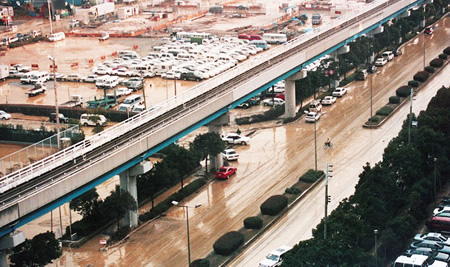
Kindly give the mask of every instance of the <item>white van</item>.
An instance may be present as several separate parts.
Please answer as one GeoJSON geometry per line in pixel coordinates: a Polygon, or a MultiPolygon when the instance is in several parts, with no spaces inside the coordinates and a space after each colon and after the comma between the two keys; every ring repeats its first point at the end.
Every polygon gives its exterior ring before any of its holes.
{"type": "Polygon", "coordinates": [[[22,84],[29,84],[31,83],[31,79],[34,75],[38,73],[38,71],[32,71],[24,74],[23,75],[20,80],[22,84]]]}
{"type": "Polygon", "coordinates": [[[125,100],[119,106],[118,111],[131,111],[135,106],[140,105],[143,103],[143,97],[140,95],[132,95],[125,98],[125,100]]]}
{"type": "Polygon", "coordinates": [[[235,65],[239,62],[237,60],[232,58],[231,56],[227,55],[221,55],[218,59],[217,61],[222,61],[230,63],[234,65],[235,65]]]}
{"type": "Polygon", "coordinates": [[[33,84],[39,83],[43,83],[49,80],[49,74],[46,72],[39,72],[35,74],[30,78],[30,83],[33,84]]]}
{"type": "Polygon", "coordinates": [[[58,33],[54,33],[50,35],[48,39],[50,40],[48,41],[54,42],[62,40],[66,39],[65,38],[65,36],[64,32],[56,32],[58,33]]]}
{"type": "Polygon", "coordinates": [[[106,80],[107,80],[112,76],[106,75],[98,77],[95,84],[96,84],[96,87],[101,88],[103,88],[106,80]]]}
{"type": "Polygon", "coordinates": [[[107,121],[105,117],[103,115],[95,114],[82,114],[80,118],[80,124],[81,124],[85,126],[98,126],[96,125],[106,126],[107,121]]]}
{"type": "Polygon", "coordinates": [[[287,38],[286,34],[265,33],[264,33],[262,37],[262,39],[266,41],[267,43],[272,44],[281,44],[287,42],[287,38]]]}
{"type": "Polygon", "coordinates": [[[161,75],[161,74],[171,70],[173,66],[173,62],[169,62],[171,61],[167,62],[163,62],[155,64],[153,70],[156,76],[157,75],[161,75]]]}
{"type": "Polygon", "coordinates": [[[105,80],[103,84],[103,88],[111,89],[115,87],[119,84],[119,77],[117,76],[110,76],[109,78],[105,79],[105,80]]]}
{"type": "Polygon", "coordinates": [[[284,255],[293,248],[289,246],[281,246],[281,247],[269,253],[264,260],[262,260],[259,264],[260,267],[268,267],[279,266],[282,264],[284,255]]]}

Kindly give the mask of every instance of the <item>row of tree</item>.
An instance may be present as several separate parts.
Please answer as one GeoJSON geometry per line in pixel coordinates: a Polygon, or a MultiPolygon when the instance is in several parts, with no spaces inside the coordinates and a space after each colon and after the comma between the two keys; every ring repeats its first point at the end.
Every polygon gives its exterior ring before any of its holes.
{"type": "Polygon", "coordinates": [[[379,231],[381,245],[377,247],[379,260],[384,265],[398,255],[403,252],[408,241],[414,234],[419,223],[423,222],[427,216],[426,208],[433,200],[433,186],[441,187],[449,178],[450,170],[450,89],[443,87],[430,102],[426,111],[422,111],[417,118],[419,127],[411,129],[411,142],[408,142],[408,119],[404,122],[403,127],[398,136],[392,140],[384,152],[383,160],[372,167],[368,163],[364,168],[354,194],[349,198],[342,201],[329,217],[327,225],[327,239],[324,239],[324,227],[323,220],[313,231],[313,238],[299,243],[285,259],[283,266],[309,266],[313,265],[322,266],[372,266],[376,263],[373,256],[374,228],[379,231]],[[433,183],[434,179],[434,164],[437,164],[437,185],[433,183]],[[437,163],[433,162],[436,157],[437,163]]]}

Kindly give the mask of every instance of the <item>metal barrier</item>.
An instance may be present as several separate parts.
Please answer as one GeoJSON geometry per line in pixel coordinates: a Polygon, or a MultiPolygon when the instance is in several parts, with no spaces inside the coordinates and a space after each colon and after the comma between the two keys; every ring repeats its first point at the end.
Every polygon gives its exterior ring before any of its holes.
{"type": "MultiPolygon", "coordinates": [[[[1,158],[0,159],[0,177],[6,175],[36,162],[53,154],[58,151],[57,142],[57,135],[55,134],[36,143],[28,146],[20,150],[1,158]]],[[[78,125],[73,125],[65,130],[60,132],[61,142],[61,147],[64,148],[71,146],[70,139],[76,134],[82,134],[82,131],[78,125]]],[[[39,129],[50,131],[56,126],[52,123],[42,123],[39,125],[39,129]]],[[[28,128],[33,128],[29,126],[28,128]]]]}

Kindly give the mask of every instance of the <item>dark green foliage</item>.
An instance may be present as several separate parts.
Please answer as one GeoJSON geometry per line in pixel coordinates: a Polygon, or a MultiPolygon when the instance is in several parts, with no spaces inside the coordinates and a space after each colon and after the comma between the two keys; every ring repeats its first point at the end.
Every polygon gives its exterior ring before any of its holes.
{"type": "Polygon", "coordinates": [[[438,68],[442,66],[444,62],[444,60],[440,58],[436,58],[430,61],[430,66],[435,67],[433,68],[438,68]]]}
{"type": "Polygon", "coordinates": [[[294,187],[289,187],[291,188],[287,188],[285,189],[285,193],[291,194],[295,194],[296,195],[301,193],[301,189],[294,187]]]}
{"type": "Polygon", "coordinates": [[[222,140],[218,133],[212,132],[208,132],[208,133],[197,135],[192,143],[190,143],[190,151],[196,151],[200,157],[201,160],[205,160],[206,170],[208,172],[208,156],[217,155],[222,152],[226,148],[225,144],[222,140]]]}
{"type": "Polygon", "coordinates": [[[401,97],[406,97],[410,95],[411,93],[411,88],[412,90],[411,86],[407,85],[409,86],[403,86],[399,87],[396,91],[396,96],[401,97]]]}
{"type": "Polygon", "coordinates": [[[394,104],[399,104],[400,102],[400,98],[397,96],[391,96],[389,99],[389,103],[394,104]]]}
{"type": "Polygon", "coordinates": [[[385,106],[383,107],[376,112],[376,115],[384,116],[388,116],[393,110],[394,109],[388,106],[385,106]]]}
{"type": "Polygon", "coordinates": [[[447,54],[440,54],[439,57],[440,59],[447,60],[448,56],[447,54]]]}
{"type": "Polygon", "coordinates": [[[419,82],[414,80],[410,80],[409,82],[408,80],[408,86],[413,87],[415,88],[419,86],[419,82]]]}
{"type": "Polygon", "coordinates": [[[278,214],[280,212],[286,207],[287,207],[288,202],[288,198],[286,196],[280,195],[274,195],[269,198],[264,202],[261,204],[260,209],[262,214],[274,216],[278,214]]]}
{"type": "Polygon", "coordinates": [[[70,209],[71,209],[77,212],[84,217],[86,217],[92,215],[96,209],[97,209],[99,204],[98,199],[99,196],[97,192],[96,193],[96,188],[92,188],[92,189],[79,196],[75,198],[70,201],[70,209]]]}
{"type": "Polygon", "coordinates": [[[252,116],[245,117],[235,118],[236,124],[241,125],[255,123],[277,119],[280,116],[284,114],[284,105],[279,105],[281,106],[277,106],[273,107],[267,111],[266,111],[262,114],[250,115],[252,116]]]}
{"type": "Polygon", "coordinates": [[[128,211],[137,209],[137,204],[134,198],[125,190],[121,189],[119,185],[116,185],[115,191],[111,191],[111,194],[107,197],[105,199],[103,204],[103,208],[108,211],[111,215],[111,217],[115,218],[117,222],[117,228],[120,229],[120,219],[123,218],[128,211]]]}
{"type": "Polygon", "coordinates": [[[191,263],[191,267],[210,267],[210,263],[208,259],[197,259],[192,262],[191,263]]]}
{"type": "Polygon", "coordinates": [[[318,171],[312,170],[314,169],[309,169],[308,171],[299,178],[299,182],[300,181],[308,183],[312,183],[316,181],[322,176],[324,175],[324,172],[319,170],[318,171]]]}
{"type": "Polygon", "coordinates": [[[416,73],[413,78],[414,78],[414,80],[421,82],[425,82],[428,78],[429,77],[429,73],[426,71],[420,71],[416,73]]]}
{"type": "Polygon", "coordinates": [[[247,229],[260,229],[263,225],[263,220],[259,217],[256,216],[252,217],[248,217],[245,219],[244,220],[244,227],[247,229]]]}
{"type": "Polygon", "coordinates": [[[434,73],[435,70],[434,67],[430,66],[426,66],[425,69],[425,71],[431,74],[434,73]]]}
{"type": "Polygon", "coordinates": [[[369,120],[370,122],[374,122],[374,123],[379,121],[379,117],[375,116],[371,117],[369,120]]]}
{"type": "Polygon", "coordinates": [[[97,133],[102,132],[104,129],[105,128],[101,125],[96,125],[92,130],[92,132],[96,134],[97,133]]]}
{"type": "Polygon", "coordinates": [[[13,249],[13,251],[9,258],[11,263],[15,266],[28,266],[33,267],[42,266],[42,267],[50,263],[55,259],[59,258],[62,254],[62,251],[59,245],[58,239],[57,241],[53,232],[47,232],[36,235],[32,240],[27,239],[21,244],[13,249]]]}
{"type": "Polygon", "coordinates": [[[445,53],[443,54],[450,55],[450,47],[446,47],[448,48],[445,48],[443,52],[445,53]]]}
{"type": "Polygon", "coordinates": [[[235,251],[238,247],[244,243],[244,236],[240,233],[236,231],[231,231],[221,236],[213,245],[214,250],[217,254],[225,256],[229,255],[235,251]]]}

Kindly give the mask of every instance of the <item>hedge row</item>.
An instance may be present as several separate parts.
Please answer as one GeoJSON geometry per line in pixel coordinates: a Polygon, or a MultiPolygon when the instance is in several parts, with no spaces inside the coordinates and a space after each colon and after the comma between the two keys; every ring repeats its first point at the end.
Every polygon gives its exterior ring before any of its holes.
{"type": "Polygon", "coordinates": [[[313,183],[319,179],[320,177],[324,175],[324,172],[322,171],[316,171],[312,169],[309,169],[308,171],[299,178],[299,182],[300,181],[308,183],[313,183]]]}
{"type": "Polygon", "coordinates": [[[385,106],[383,107],[376,112],[376,115],[383,116],[387,116],[391,113],[392,113],[393,110],[394,109],[388,106],[385,106]]]}
{"type": "Polygon", "coordinates": [[[267,111],[266,111],[262,114],[257,114],[245,117],[235,118],[236,124],[241,125],[255,123],[267,121],[276,119],[280,116],[284,114],[285,110],[284,109],[284,105],[279,105],[281,106],[277,106],[273,107],[267,111]]]}
{"type": "Polygon", "coordinates": [[[450,47],[446,47],[448,48],[445,48],[443,52],[445,53],[443,54],[450,55],[450,47]]]}
{"type": "Polygon", "coordinates": [[[431,61],[430,62],[430,66],[435,67],[433,68],[438,68],[442,66],[444,62],[444,60],[440,58],[436,58],[431,61]]]}
{"type": "Polygon", "coordinates": [[[210,267],[210,263],[209,260],[205,259],[197,259],[192,262],[191,261],[190,267],[210,267]]]}
{"type": "Polygon", "coordinates": [[[179,202],[188,196],[189,196],[208,182],[205,178],[200,178],[195,180],[186,186],[159,203],[153,208],[149,211],[139,216],[139,221],[147,221],[156,217],[160,215],[166,211],[173,206],[172,201],[176,201],[179,202]]]}
{"type": "Polygon", "coordinates": [[[396,96],[401,97],[406,97],[410,95],[412,87],[408,85],[407,86],[403,86],[399,87],[396,91],[396,96]]]}
{"type": "Polygon", "coordinates": [[[244,243],[244,235],[236,231],[232,231],[223,235],[213,244],[213,248],[216,253],[220,255],[227,256],[234,252],[238,247],[244,243]]]}
{"type": "Polygon", "coordinates": [[[409,82],[408,80],[408,86],[413,87],[415,88],[419,86],[419,82],[414,80],[410,80],[409,82]]]}
{"type": "Polygon", "coordinates": [[[424,70],[430,74],[434,73],[435,70],[434,67],[430,66],[426,66],[425,68],[426,69],[424,70]]]}
{"type": "Polygon", "coordinates": [[[285,193],[289,194],[293,194],[296,195],[301,193],[301,189],[294,187],[289,187],[291,188],[286,188],[285,191],[285,193]]]}
{"type": "Polygon", "coordinates": [[[400,102],[400,98],[397,96],[391,96],[389,99],[389,103],[394,104],[399,104],[400,102]]]}
{"type": "Polygon", "coordinates": [[[426,71],[421,71],[417,72],[414,76],[413,79],[420,82],[424,82],[428,79],[429,75],[430,74],[426,71]]]}
{"type": "Polygon", "coordinates": [[[282,195],[275,195],[270,197],[267,200],[261,204],[260,209],[262,214],[274,216],[278,214],[280,212],[286,207],[287,207],[288,202],[288,198],[286,196],[282,195]]]}

